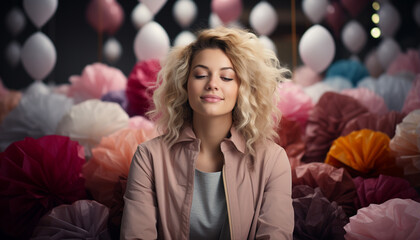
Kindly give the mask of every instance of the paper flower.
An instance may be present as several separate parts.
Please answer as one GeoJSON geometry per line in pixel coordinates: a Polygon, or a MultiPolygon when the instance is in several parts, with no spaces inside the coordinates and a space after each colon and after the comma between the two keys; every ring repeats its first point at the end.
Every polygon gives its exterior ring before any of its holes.
{"type": "Polygon", "coordinates": [[[130,118],[129,119],[129,128],[137,129],[141,129],[148,132],[148,135],[157,135],[157,127],[156,127],[154,122],[142,116],[134,116],[130,118]]]}
{"type": "Polygon", "coordinates": [[[127,99],[129,104],[128,108],[130,116],[137,115],[144,116],[149,109],[152,103],[152,96],[155,88],[154,87],[157,81],[157,75],[161,67],[159,61],[155,59],[149,59],[151,60],[142,61],[138,62],[134,67],[129,76],[128,81],[126,92],[127,99]]]}
{"type": "Polygon", "coordinates": [[[54,207],[63,204],[69,204],[77,200],[86,198],[86,191],[84,185],[84,180],[81,175],[82,166],[85,161],[83,149],[77,142],[71,140],[67,137],[62,136],[50,135],[38,139],[26,138],[24,140],[15,142],[8,147],[5,151],[0,153],[0,203],[0,225],[1,231],[11,236],[18,238],[28,238],[41,217],[54,207]]]}
{"type": "Polygon", "coordinates": [[[314,189],[305,185],[294,186],[292,192],[295,224],[293,235],[293,239],[311,239],[315,240],[320,239],[344,239],[345,232],[343,228],[349,221],[341,207],[334,202],[331,203],[328,199],[324,197],[318,187],[314,189]]]}
{"type": "Polygon", "coordinates": [[[420,197],[416,190],[412,187],[408,181],[402,178],[383,175],[381,175],[377,178],[369,178],[365,179],[361,177],[357,177],[353,179],[356,186],[358,199],[357,203],[357,208],[366,207],[372,204],[380,204],[394,198],[411,199],[420,202],[420,197]]]}
{"type": "Polygon", "coordinates": [[[366,129],[352,132],[348,135],[335,140],[330,149],[325,160],[325,163],[338,167],[345,167],[353,177],[359,176],[366,177],[377,177],[381,174],[395,176],[402,176],[402,170],[396,164],[395,159],[389,147],[389,138],[386,134],[366,129]]]}
{"type": "Polygon", "coordinates": [[[98,239],[111,240],[111,239],[107,226],[107,222],[109,213],[109,209],[105,206],[95,201],[87,200],[79,200],[70,205],[64,204],[56,207],[50,212],[41,218],[37,226],[31,239],[34,240],[48,239],[52,240],[71,239],[98,239]]]}
{"type": "Polygon", "coordinates": [[[370,75],[369,74],[368,70],[361,62],[353,60],[339,60],[330,65],[326,72],[326,78],[334,77],[335,76],[339,76],[348,79],[352,84],[352,85],[356,86],[359,81],[365,77],[370,75]]]}
{"type": "Polygon", "coordinates": [[[6,91],[0,95],[0,124],[2,123],[4,119],[19,103],[23,94],[20,91],[8,90],[6,91]]]}
{"type": "Polygon", "coordinates": [[[395,135],[395,131],[397,124],[399,124],[405,116],[405,114],[398,112],[392,111],[382,115],[370,113],[370,112],[362,114],[349,121],[346,125],[341,134],[341,136],[345,136],[351,133],[351,132],[363,129],[368,129],[385,133],[391,138],[395,135]]]}
{"type": "Polygon", "coordinates": [[[332,87],[335,91],[339,92],[344,90],[346,89],[350,89],[353,87],[351,82],[347,78],[340,76],[331,76],[326,78],[322,81],[326,84],[332,87]]]}
{"type": "Polygon", "coordinates": [[[391,139],[390,143],[390,147],[393,151],[397,152],[399,156],[420,155],[420,135],[415,131],[420,128],[420,108],[408,114],[396,127],[396,131],[395,136],[391,139]]]}
{"type": "Polygon", "coordinates": [[[379,96],[374,92],[373,91],[366,88],[355,88],[351,89],[346,89],[340,92],[343,94],[352,97],[358,101],[364,106],[372,113],[380,114],[384,114],[388,112],[388,109],[383,98],[379,96]]]}
{"type": "Polygon", "coordinates": [[[393,240],[397,239],[416,240],[420,235],[420,203],[414,201],[410,199],[403,199],[395,198],[381,204],[372,204],[367,207],[359,209],[356,215],[350,218],[350,220],[348,224],[344,226],[346,232],[345,237],[348,240],[364,239],[381,240],[393,240]]]}
{"type": "Polygon", "coordinates": [[[303,89],[306,94],[311,97],[312,101],[313,104],[317,104],[319,100],[323,95],[324,93],[329,92],[337,92],[337,90],[332,87],[324,82],[319,82],[307,87],[306,87],[303,89]]]}
{"type": "Polygon", "coordinates": [[[111,91],[102,96],[101,99],[103,101],[109,102],[113,102],[118,103],[127,113],[128,109],[128,102],[125,94],[125,90],[120,90],[118,91],[111,91]]]}
{"type": "Polygon", "coordinates": [[[148,132],[140,129],[130,129],[122,129],[106,137],[103,137],[99,145],[92,149],[92,157],[83,167],[83,174],[86,180],[86,187],[92,195],[94,200],[109,207],[111,206],[111,201],[115,185],[118,181],[119,176],[128,176],[131,161],[138,145],[143,142],[155,137],[155,135],[148,135],[148,132]]]}
{"type": "Polygon", "coordinates": [[[408,93],[404,102],[404,104],[402,110],[403,113],[407,114],[411,112],[416,109],[420,109],[420,73],[419,76],[418,74],[413,82],[411,90],[408,93]]]}
{"type": "Polygon", "coordinates": [[[86,100],[91,99],[99,99],[105,94],[111,91],[115,91],[122,90],[126,89],[127,81],[126,77],[119,69],[112,67],[106,65],[101,63],[93,63],[95,64],[88,65],[84,68],[81,76],[76,75],[70,76],[69,80],[71,84],[70,88],[68,89],[68,93],[70,97],[74,98],[75,103],[79,103],[86,100]]]}
{"type": "Polygon", "coordinates": [[[119,176],[119,179],[115,186],[113,194],[113,197],[111,201],[110,211],[108,224],[109,228],[109,230],[113,239],[118,239],[120,235],[120,231],[122,216],[123,215],[124,201],[123,197],[125,193],[126,189],[127,181],[127,176],[119,176]]]}
{"type": "Polygon", "coordinates": [[[292,77],[293,82],[303,87],[307,87],[312,85],[322,80],[322,78],[317,72],[313,71],[310,67],[303,65],[304,66],[300,66],[293,72],[292,77]]]}
{"type": "Polygon", "coordinates": [[[280,100],[277,107],[281,112],[283,118],[287,118],[289,120],[296,121],[302,124],[304,127],[309,116],[309,111],[313,108],[312,99],[307,95],[305,93],[300,86],[294,83],[289,81],[290,82],[283,82],[278,85],[277,90],[280,96],[280,100]]]}
{"type": "Polygon", "coordinates": [[[305,149],[305,154],[302,160],[304,162],[323,162],[328,151],[333,141],[340,136],[346,124],[351,120],[361,114],[368,112],[368,110],[357,101],[354,98],[337,93],[331,92],[326,92],[321,98],[312,111],[308,119],[306,130],[305,149]]]}
{"type": "Polygon", "coordinates": [[[5,118],[0,128],[0,150],[4,150],[7,146],[13,142],[21,140],[28,137],[38,138],[47,135],[54,134],[59,121],[70,109],[73,105],[73,100],[60,94],[51,93],[49,88],[43,82],[34,82],[25,91],[17,107],[12,110],[5,118]]]}
{"type": "Polygon", "coordinates": [[[281,120],[278,130],[279,139],[276,142],[285,149],[290,162],[291,168],[293,169],[300,165],[301,165],[301,159],[304,153],[305,148],[304,143],[304,129],[301,124],[295,121],[291,121],[284,117],[281,120]]]}
{"type": "Polygon", "coordinates": [[[117,103],[105,102],[95,99],[88,100],[73,106],[67,114],[62,118],[57,127],[56,133],[60,135],[68,136],[73,140],[77,141],[84,146],[87,156],[91,156],[90,149],[100,143],[101,138],[128,126],[128,120],[129,118],[126,112],[117,103]]]}
{"type": "Polygon", "coordinates": [[[420,72],[420,55],[418,50],[413,49],[409,49],[404,53],[399,53],[397,57],[392,61],[387,70],[387,74],[394,75],[403,72],[408,72],[414,74],[419,74],[420,72]]]}
{"type": "Polygon", "coordinates": [[[323,163],[314,163],[316,162],[302,165],[295,168],[292,172],[292,180],[293,186],[302,185],[307,185],[313,188],[319,187],[324,196],[331,202],[335,202],[342,207],[348,216],[352,216],[357,212],[354,203],[354,199],[357,197],[356,190],[353,180],[349,173],[343,168],[336,168],[330,165],[323,163]]]}

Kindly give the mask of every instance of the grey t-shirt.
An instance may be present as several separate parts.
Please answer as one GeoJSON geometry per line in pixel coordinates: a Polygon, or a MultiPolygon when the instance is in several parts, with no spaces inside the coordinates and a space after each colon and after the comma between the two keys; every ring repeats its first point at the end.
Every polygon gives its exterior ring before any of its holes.
{"type": "Polygon", "coordinates": [[[222,177],[221,172],[212,172],[210,173],[202,172],[196,169],[195,172],[193,197],[191,213],[190,214],[190,239],[213,239],[211,240],[220,239],[230,239],[229,224],[228,219],[227,208],[222,177]]]}

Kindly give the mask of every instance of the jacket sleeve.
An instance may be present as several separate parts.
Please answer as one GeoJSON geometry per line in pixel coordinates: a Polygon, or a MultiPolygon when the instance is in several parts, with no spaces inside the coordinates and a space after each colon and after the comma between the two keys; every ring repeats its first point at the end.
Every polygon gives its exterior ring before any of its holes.
{"type": "Polygon", "coordinates": [[[264,170],[270,172],[264,190],[262,203],[257,225],[256,239],[293,239],[294,219],[294,212],[292,202],[291,191],[292,185],[290,164],[284,149],[280,147],[275,150],[273,155],[267,157],[271,158],[264,170]]]}
{"type": "Polygon", "coordinates": [[[122,219],[120,239],[157,239],[157,204],[154,183],[152,161],[151,157],[147,150],[144,146],[139,145],[133,157],[129,172],[126,191],[124,197],[124,207],[122,219]]]}

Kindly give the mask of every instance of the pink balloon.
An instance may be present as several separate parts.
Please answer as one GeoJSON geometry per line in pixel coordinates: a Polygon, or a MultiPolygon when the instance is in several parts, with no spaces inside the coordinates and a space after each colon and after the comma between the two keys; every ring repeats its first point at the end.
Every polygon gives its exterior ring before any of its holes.
{"type": "Polygon", "coordinates": [[[370,1],[364,0],[341,0],[341,3],[342,5],[348,12],[353,18],[357,17],[359,14],[366,6],[370,1]]]}
{"type": "Polygon", "coordinates": [[[121,6],[117,1],[113,0],[91,0],[87,8],[86,13],[86,17],[88,22],[96,31],[101,32],[105,32],[110,35],[112,35],[117,31],[121,25],[124,19],[124,12],[121,6]]]}
{"type": "Polygon", "coordinates": [[[224,24],[234,21],[238,19],[242,12],[243,7],[242,5],[242,1],[240,0],[212,0],[211,5],[212,11],[217,14],[220,19],[224,24]]]}
{"type": "Polygon", "coordinates": [[[337,2],[332,2],[327,8],[327,13],[326,11],[325,19],[327,23],[331,28],[333,31],[336,38],[340,37],[341,28],[346,21],[347,20],[347,16],[343,7],[337,2]]]}

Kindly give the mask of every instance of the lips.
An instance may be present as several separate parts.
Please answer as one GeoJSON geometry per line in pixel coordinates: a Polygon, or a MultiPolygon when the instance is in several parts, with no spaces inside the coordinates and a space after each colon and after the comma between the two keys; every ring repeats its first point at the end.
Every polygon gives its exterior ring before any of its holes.
{"type": "Polygon", "coordinates": [[[224,99],[222,99],[222,98],[216,95],[203,95],[205,96],[201,96],[200,98],[205,101],[208,102],[213,103],[218,102],[224,99]]]}

